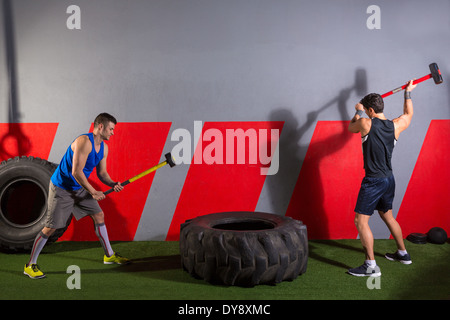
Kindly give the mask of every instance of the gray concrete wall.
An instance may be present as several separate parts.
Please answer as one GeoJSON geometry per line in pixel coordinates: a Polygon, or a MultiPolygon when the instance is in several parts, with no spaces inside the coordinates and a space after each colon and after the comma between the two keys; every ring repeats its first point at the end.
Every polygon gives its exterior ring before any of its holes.
{"type": "MultiPolygon", "coordinates": [[[[177,143],[170,140],[171,133],[178,128],[185,128],[193,132],[194,121],[286,121],[280,140],[286,139],[290,128],[303,126],[312,112],[316,117],[293,142],[298,145],[297,156],[287,161],[286,150],[279,149],[285,192],[275,204],[272,200],[269,186],[281,176],[267,176],[256,210],[284,214],[317,120],[351,120],[355,104],[363,96],[355,90],[355,84],[366,86],[368,92],[383,93],[403,84],[409,79],[428,74],[428,63],[437,62],[444,76],[444,83],[437,87],[429,80],[413,92],[415,116],[412,126],[402,137],[396,148],[393,163],[397,179],[396,211],[400,205],[431,119],[450,119],[449,55],[450,49],[450,2],[446,0],[420,1],[375,1],[347,0],[332,1],[268,0],[70,0],[3,0],[3,13],[8,2],[11,6],[16,69],[17,109],[20,113],[19,122],[55,122],[59,125],[49,157],[49,161],[58,162],[70,141],[78,134],[87,130],[95,115],[104,111],[112,112],[120,122],[172,122],[165,149],[170,150],[177,143]],[[80,7],[80,29],[68,29],[74,12],[65,12],[71,4],[80,7]],[[366,11],[374,3],[380,10],[379,19],[366,11]],[[344,119],[338,103],[343,103],[350,118],[344,119]],[[357,69],[365,75],[364,83],[356,82],[357,69]],[[381,29],[369,29],[373,22],[381,29]]],[[[189,168],[187,164],[174,173],[156,174],[134,240],[164,239],[172,217],[164,212],[173,212],[189,168]]],[[[0,50],[0,123],[8,122],[9,89],[6,63],[7,50],[0,50]]],[[[386,99],[386,114],[390,119],[402,113],[403,94],[397,94],[386,99]]],[[[375,219],[372,223],[376,237],[387,238],[390,232],[375,219]]],[[[8,45],[5,18],[1,17],[0,48],[8,45]]]]}

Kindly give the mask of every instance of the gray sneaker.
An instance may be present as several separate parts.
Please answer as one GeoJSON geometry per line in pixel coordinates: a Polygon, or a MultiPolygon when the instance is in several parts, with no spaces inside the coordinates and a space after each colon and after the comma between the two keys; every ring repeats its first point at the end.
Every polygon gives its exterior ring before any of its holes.
{"type": "Polygon", "coordinates": [[[364,264],[356,268],[350,269],[348,271],[349,274],[355,276],[360,276],[358,277],[365,276],[377,277],[381,276],[380,268],[378,266],[372,267],[371,267],[365,263],[364,264]]]}
{"type": "Polygon", "coordinates": [[[385,258],[391,261],[398,261],[402,263],[403,264],[411,264],[412,262],[412,261],[410,256],[408,252],[406,255],[401,255],[397,252],[393,253],[387,253],[385,254],[385,258]]]}

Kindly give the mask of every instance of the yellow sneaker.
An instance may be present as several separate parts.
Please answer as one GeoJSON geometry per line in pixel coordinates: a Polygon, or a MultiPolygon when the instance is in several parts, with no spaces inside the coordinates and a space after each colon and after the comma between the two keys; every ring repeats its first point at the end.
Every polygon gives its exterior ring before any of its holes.
{"type": "Polygon", "coordinates": [[[119,264],[119,265],[123,264],[127,264],[131,262],[129,259],[122,257],[119,253],[115,253],[110,257],[106,257],[108,256],[104,255],[104,264],[119,264]]]}
{"type": "Polygon", "coordinates": [[[25,265],[24,270],[24,274],[28,276],[32,279],[38,279],[45,278],[45,274],[40,270],[37,264],[32,264],[29,266],[25,265]]]}

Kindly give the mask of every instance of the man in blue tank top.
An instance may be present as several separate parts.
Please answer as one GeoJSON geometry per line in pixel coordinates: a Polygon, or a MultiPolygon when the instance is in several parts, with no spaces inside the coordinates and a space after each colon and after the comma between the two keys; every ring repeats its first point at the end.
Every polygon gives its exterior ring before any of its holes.
{"type": "Polygon", "coordinates": [[[399,261],[404,264],[412,264],[411,257],[407,252],[404,244],[401,227],[393,216],[392,210],[395,188],[395,181],[392,170],[391,159],[394,146],[401,132],[408,128],[413,115],[413,106],[411,98],[411,91],[416,87],[411,79],[406,86],[403,114],[392,121],[387,119],[384,114],[384,103],[382,97],[378,94],[370,94],[363,98],[355,107],[356,113],[349,125],[349,132],[361,134],[362,142],[365,176],[362,182],[355,208],[355,222],[366,257],[364,264],[356,268],[348,270],[349,274],[356,276],[380,276],[381,272],[375,261],[374,252],[374,241],[372,232],[369,226],[369,219],[376,209],[389,229],[395,241],[398,250],[394,253],[386,253],[385,257],[392,261],[399,261]],[[363,119],[364,112],[369,117],[363,119]]]}
{"type": "Polygon", "coordinates": [[[113,251],[110,244],[104,218],[104,213],[97,202],[105,198],[104,192],[95,189],[89,182],[88,179],[94,168],[97,168],[97,175],[101,182],[118,192],[123,189],[120,183],[112,180],[107,171],[106,162],[108,154],[108,147],[104,142],[114,134],[114,129],[117,122],[115,118],[109,114],[103,112],[94,119],[94,129],[92,133],[84,134],[76,138],[68,148],[61,161],[51,178],[48,199],[47,221],[45,227],[36,237],[33,245],[29,262],[24,266],[24,274],[34,279],[44,278],[45,274],[40,270],[37,264],[37,259],[47,240],[57,229],[64,228],[71,217],[72,213],[77,220],[89,215],[94,221],[95,231],[105,252],[103,260],[105,264],[124,264],[130,262],[113,251]]]}

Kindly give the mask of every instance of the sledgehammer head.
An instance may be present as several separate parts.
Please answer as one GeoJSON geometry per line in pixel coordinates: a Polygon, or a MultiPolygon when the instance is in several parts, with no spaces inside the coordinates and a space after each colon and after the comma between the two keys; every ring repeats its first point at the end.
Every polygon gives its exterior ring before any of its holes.
{"type": "Polygon", "coordinates": [[[433,80],[434,80],[435,84],[439,84],[443,82],[443,79],[440,71],[438,67],[437,63],[431,63],[429,66],[433,80]]]}
{"type": "Polygon", "coordinates": [[[165,154],[165,156],[166,160],[170,167],[174,167],[175,165],[175,163],[173,157],[172,158],[171,153],[169,153],[165,154]]]}

